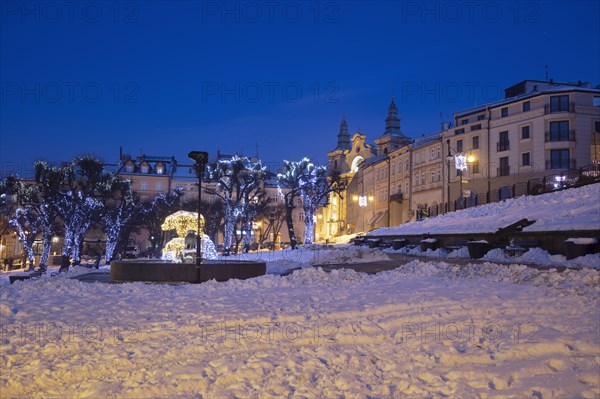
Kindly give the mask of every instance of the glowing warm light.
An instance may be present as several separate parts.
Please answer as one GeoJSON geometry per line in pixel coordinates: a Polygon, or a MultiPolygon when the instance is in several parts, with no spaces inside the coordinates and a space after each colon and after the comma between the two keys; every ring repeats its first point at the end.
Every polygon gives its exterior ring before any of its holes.
{"type": "Polygon", "coordinates": [[[318,217],[318,219],[322,219],[323,215],[322,217],[322,214],[319,214],[318,217]]]}
{"type": "Polygon", "coordinates": [[[373,201],[374,199],[374,197],[373,196],[369,196],[368,199],[369,201],[373,201]]]}
{"type": "Polygon", "coordinates": [[[469,155],[467,158],[467,162],[470,163],[474,163],[476,159],[473,155],[469,155]]]}
{"type": "MultiPolygon", "coordinates": [[[[168,216],[165,221],[161,226],[162,231],[177,230],[177,237],[183,238],[187,235],[189,231],[194,231],[196,234],[198,229],[197,213],[195,212],[179,211],[168,216]]],[[[200,223],[200,234],[203,234],[204,224],[204,217],[200,215],[201,220],[200,223]]]]}
{"type": "Polygon", "coordinates": [[[353,197],[353,201],[355,201],[355,202],[359,200],[359,199],[358,195],[354,195],[353,197]]]}

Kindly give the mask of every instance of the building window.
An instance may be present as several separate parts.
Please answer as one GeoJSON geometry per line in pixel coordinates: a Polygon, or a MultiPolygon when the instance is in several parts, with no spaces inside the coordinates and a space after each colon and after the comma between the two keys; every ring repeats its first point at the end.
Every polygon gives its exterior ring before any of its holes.
{"type": "Polygon", "coordinates": [[[461,134],[465,132],[465,129],[463,128],[459,128],[461,129],[456,129],[455,131],[455,135],[461,134]]]}
{"type": "Polygon", "coordinates": [[[156,182],[155,187],[156,191],[162,192],[163,188],[163,182],[156,182]]]}
{"type": "Polygon", "coordinates": [[[570,156],[569,149],[560,149],[556,150],[550,150],[550,169],[569,169],[570,165],[570,156]]]}
{"type": "Polygon", "coordinates": [[[509,150],[509,144],[508,131],[503,131],[499,133],[499,141],[497,144],[497,150],[498,152],[505,151],[509,150]]]}
{"type": "Polygon", "coordinates": [[[479,124],[471,126],[471,131],[480,130],[481,128],[481,124],[479,124]]]}
{"type": "Polygon", "coordinates": [[[145,164],[141,166],[141,172],[144,173],[149,173],[149,166],[146,164],[145,164]]]}
{"type": "Polygon", "coordinates": [[[551,113],[558,112],[568,112],[569,100],[569,96],[567,95],[562,95],[558,96],[551,96],[550,99],[550,111],[551,113]]]}
{"type": "Polygon", "coordinates": [[[508,115],[508,107],[505,107],[501,109],[501,117],[507,117],[508,115]]]}
{"type": "Polygon", "coordinates": [[[472,148],[475,149],[479,149],[479,136],[473,136],[472,139],[472,148]]]}
{"type": "Polygon", "coordinates": [[[600,107],[600,96],[594,96],[593,99],[593,106],[598,107],[600,107]]]}
{"type": "Polygon", "coordinates": [[[478,121],[480,120],[484,120],[485,118],[485,114],[480,114],[482,115],[478,115],[477,119],[478,121]]]}
{"type": "Polygon", "coordinates": [[[461,125],[465,125],[468,124],[469,120],[468,119],[464,119],[462,120],[461,121],[461,125]]]}
{"type": "Polygon", "coordinates": [[[530,156],[530,152],[524,152],[526,153],[522,153],[522,166],[530,166],[531,164],[530,156]]]}
{"type": "Polygon", "coordinates": [[[156,168],[156,173],[159,174],[163,174],[165,173],[165,169],[163,165],[157,165],[156,168]]]}
{"type": "Polygon", "coordinates": [[[479,168],[479,161],[474,161],[472,164],[472,173],[475,174],[480,173],[479,168]]]}
{"type": "Polygon", "coordinates": [[[125,169],[127,173],[133,173],[134,171],[134,165],[130,164],[128,164],[125,169]]]}
{"type": "Polygon", "coordinates": [[[148,189],[148,183],[146,181],[142,181],[141,183],[140,181],[140,190],[143,191],[147,191],[148,189]]]}
{"type": "Polygon", "coordinates": [[[439,146],[437,146],[437,158],[440,158],[441,156],[441,147],[439,146]]]}
{"type": "Polygon", "coordinates": [[[521,139],[529,139],[530,137],[530,126],[523,126],[521,129],[521,139]]]}
{"type": "Polygon", "coordinates": [[[555,121],[550,123],[550,132],[546,136],[546,141],[569,141],[569,121],[555,121]]]}
{"type": "Polygon", "coordinates": [[[456,149],[457,153],[462,153],[463,151],[463,140],[458,140],[456,143],[456,149]]]}
{"type": "Polygon", "coordinates": [[[527,112],[530,111],[531,107],[531,105],[530,101],[527,101],[522,104],[522,110],[523,112],[527,112]]]}
{"type": "Polygon", "coordinates": [[[509,157],[500,157],[499,161],[500,165],[498,169],[498,175],[501,176],[507,176],[510,174],[509,163],[509,157]]]}

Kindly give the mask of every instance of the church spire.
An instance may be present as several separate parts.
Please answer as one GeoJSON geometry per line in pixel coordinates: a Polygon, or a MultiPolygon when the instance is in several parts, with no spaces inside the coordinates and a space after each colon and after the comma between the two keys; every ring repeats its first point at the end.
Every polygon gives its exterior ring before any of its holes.
{"type": "Polygon", "coordinates": [[[394,96],[392,96],[391,102],[388,108],[388,115],[386,119],[386,125],[385,134],[397,135],[401,135],[400,126],[400,119],[398,116],[398,109],[394,101],[394,96]]]}
{"type": "Polygon", "coordinates": [[[340,149],[344,150],[351,149],[351,145],[350,138],[348,131],[348,126],[345,117],[345,113],[342,120],[342,121],[340,125],[340,130],[338,134],[338,144],[336,149],[340,149]]]}

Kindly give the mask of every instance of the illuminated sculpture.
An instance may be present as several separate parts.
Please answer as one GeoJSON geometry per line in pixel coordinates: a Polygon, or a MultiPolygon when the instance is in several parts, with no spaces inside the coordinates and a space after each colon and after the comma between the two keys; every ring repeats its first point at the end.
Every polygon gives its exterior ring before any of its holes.
{"type": "MultiPolygon", "coordinates": [[[[164,246],[162,259],[176,261],[182,261],[191,263],[195,262],[196,250],[195,238],[197,233],[198,220],[198,216],[197,212],[179,211],[168,216],[165,220],[161,227],[163,231],[176,230],[178,237],[172,239],[164,246]]],[[[200,234],[202,234],[202,249],[203,259],[215,259],[218,257],[214,244],[207,235],[203,234],[204,222],[204,217],[200,214],[200,234]]]]}

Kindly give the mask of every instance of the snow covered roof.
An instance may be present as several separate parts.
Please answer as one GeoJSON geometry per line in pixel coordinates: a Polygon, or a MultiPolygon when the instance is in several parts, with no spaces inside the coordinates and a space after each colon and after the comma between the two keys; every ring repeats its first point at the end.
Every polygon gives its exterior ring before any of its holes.
{"type": "Polygon", "coordinates": [[[428,135],[417,138],[415,138],[412,145],[414,149],[424,146],[434,141],[439,140],[440,140],[442,136],[442,132],[440,132],[428,135]]]}
{"type": "Polygon", "coordinates": [[[388,154],[381,154],[369,158],[364,161],[361,166],[361,168],[364,168],[368,166],[376,164],[388,158],[388,154]]]}
{"type": "Polygon", "coordinates": [[[476,107],[454,113],[456,119],[470,114],[483,111],[487,108],[494,108],[512,103],[513,102],[521,101],[525,99],[547,94],[573,91],[582,92],[600,93],[600,89],[587,88],[572,86],[556,86],[524,94],[517,96],[504,99],[493,102],[476,107]]]}

